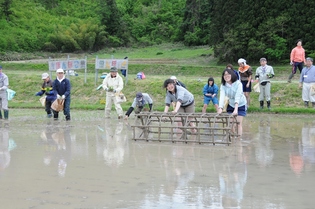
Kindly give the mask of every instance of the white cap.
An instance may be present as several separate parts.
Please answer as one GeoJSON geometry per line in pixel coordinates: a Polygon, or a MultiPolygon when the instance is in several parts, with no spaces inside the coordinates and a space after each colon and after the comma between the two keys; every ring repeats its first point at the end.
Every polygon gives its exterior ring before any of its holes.
{"type": "Polygon", "coordinates": [[[60,73],[60,72],[64,73],[64,70],[62,68],[58,68],[60,69],[57,69],[56,73],[60,73]]]}
{"type": "Polygon", "coordinates": [[[238,61],[238,63],[242,63],[246,64],[246,60],[242,58],[241,57],[238,61]]]}
{"type": "Polygon", "coordinates": [[[176,76],[171,76],[170,79],[173,79],[171,80],[177,79],[176,76]]]}
{"type": "Polygon", "coordinates": [[[49,75],[48,73],[43,73],[42,75],[42,79],[45,79],[50,76],[49,75]]]}

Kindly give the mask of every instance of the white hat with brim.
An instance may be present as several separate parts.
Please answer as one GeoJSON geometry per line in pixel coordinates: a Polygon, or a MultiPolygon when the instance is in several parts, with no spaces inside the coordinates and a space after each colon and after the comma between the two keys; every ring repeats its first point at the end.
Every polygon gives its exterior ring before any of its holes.
{"type": "Polygon", "coordinates": [[[64,70],[60,68],[61,69],[57,69],[56,73],[64,73],[64,70]]]}

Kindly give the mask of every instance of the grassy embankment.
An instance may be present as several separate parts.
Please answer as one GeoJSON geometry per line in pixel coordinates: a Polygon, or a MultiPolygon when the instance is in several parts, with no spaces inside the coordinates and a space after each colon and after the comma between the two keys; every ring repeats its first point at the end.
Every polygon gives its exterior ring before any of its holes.
{"type": "MultiPolygon", "coordinates": [[[[126,49],[112,50],[109,52],[88,55],[88,66],[87,83],[84,83],[84,75],[83,71],[78,71],[79,77],[70,76],[72,87],[72,99],[71,108],[92,110],[104,108],[105,100],[105,92],[94,90],[103,81],[100,78],[95,85],[95,74],[94,65],[95,57],[104,58],[111,58],[111,54],[116,58],[129,57],[129,69],[128,82],[123,91],[126,96],[128,101],[121,105],[126,112],[132,102],[136,92],[140,91],[149,93],[154,98],[154,110],[163,112],[164,106],[165,91],[162,87],[163,81],[172,75],[177,76],[179,80],[185,83],[190,91],[194,94],[196,103],[196,111],[201,112],[203,101],[202,90],[209,76],[213,76],[216,82],[220,87],[221,75],[224,66],[217,66],[211,55],[212,51],[207,47],[188,48],[181,46],[158,46],[140,49],[126,49]],[[135,80],[136,74],[142,71],[146,74],[146,79],[142,80],[135,80]]],[[[42,108],[38,100],[40,98],[33,95],[39,90],[42,82],[40,76],[43,72],[47,72],[48,68],[47,62],[41,63],[26,62],[24,63],[1,63],[3,67],[3,72],[9,76],[10,82],[10,87],[17,92],[16,97],[8,103],[11,108],[42,108]]],[[[259,110],[258,93],[251,92],[251,105],[248,112],[294,113],[315,113],[315,110],[311,108],[304,108],[301,96],[301,89],[298,88],[298,75],[291,84],[286,82],[290,66],[274,66],[275,74],[272,85],[272,110],[259,110]]],[[[255,63],[249,63],[255,71],[258,66],[259,62],[255,63]]],[[[208,109],[208,112],[215,112],[214,108],[211,104],[208,109]]],[[[237,63],[232,63],[236,66],[237,63]]],[[[65,59],[66,55],[62,58],[65,59]]]]}

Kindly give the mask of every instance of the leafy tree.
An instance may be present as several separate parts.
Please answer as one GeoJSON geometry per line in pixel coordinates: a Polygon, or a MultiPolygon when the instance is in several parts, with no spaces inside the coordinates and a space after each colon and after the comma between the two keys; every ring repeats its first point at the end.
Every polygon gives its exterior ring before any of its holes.
{"type": "Polygon", "coordinates": [[[69,28],[65,28],[61,24],[56,27],[55,33],[50,35],[49,40],[45,45],[47,50],[51,50],[67,52],[80,51],[85,51],[98,50],[105,46],[106,42],[108,38],[108,35],[105,30],[105,26],[100,26],[94,23],[92,19],[85,21],[80,21],[77,23],[72,23],[69,28]]]}
{"type": "Polygon", "coordinates": [[[13,14],[11,10],[11,8],[12,0],[2,0],[0,4],[1,6],[1,10],[4,15],[6,20],[9,22],[10,20],[10,15],[12,15],[13,14]]]}
{"type": "Polygon", "coordinates": [[[209,0],[209,11],[210,9],[209,15],[210,19],[211,19],[209,32],[210,36],[210,38],[209,42],[210,46],[215,46],[223,41],[225,35],[231,34],[230,30],[234,30],[233,29],[236,25],[237,16],[240,9],[241,0],[209,0]]]}
{"type": "Polygon", "coordinates": [[[182,33],[184,36],[184,40],[183,40],[186,45],[201,45],[208,44],[209,42],[209,37],[210,21],[209,14],[211,10],[209,9],[210,7],[209,0],[186,0],[186,4],[184,12],[183,22],[181,27],[182,29],[182,33]]]}
{"type": "Polygon", "coordinates": [[[303,39],[304,47],[308,53],[312,53],[315,45],[310,32],[315,25],[314,21],[310,17],[315,11],[315,2],[310,0],[303,2],[297,2],[292,0],[286,1],[282,0],[276,1],[268,0],[264,1],[254,0],[239,0],[235,1],[229,0],[211,0],[211,18],[210,45],[214,47],[215,54],[221,62],[232,61],[236,61],[239,57],[243,57],[250,61],[252,60],[256,61],[263,56],[274,61],[280,61],[284,59],[288,59],[290,51],[295,44],[293,44],[299,38],[303,39]]]}
{"type": "Polygon", "coordinates": [[[45,8],[50,9],[57,7],[59,4],[58,5],[59,1],[60,0],[38,0],[37,2],[42,4],[45,8]]]}

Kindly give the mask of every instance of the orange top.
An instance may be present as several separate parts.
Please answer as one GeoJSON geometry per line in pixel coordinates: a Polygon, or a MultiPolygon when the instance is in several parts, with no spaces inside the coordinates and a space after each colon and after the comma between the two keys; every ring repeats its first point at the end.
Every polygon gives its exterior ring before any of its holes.
{"type": "Polygon", "coordinates": [[[250,67],[249,65],[245,65],[244,67],[239,67],[238,70],[242,73],[246,72],[250,67]]]}
{"type": "Polygon", "coordinates": [[[301,46],[296,46],[296,47],[292,49],[290,56],[290,61],[293,62],[305,62],[305,51],[303,47],[301,46]]]}

